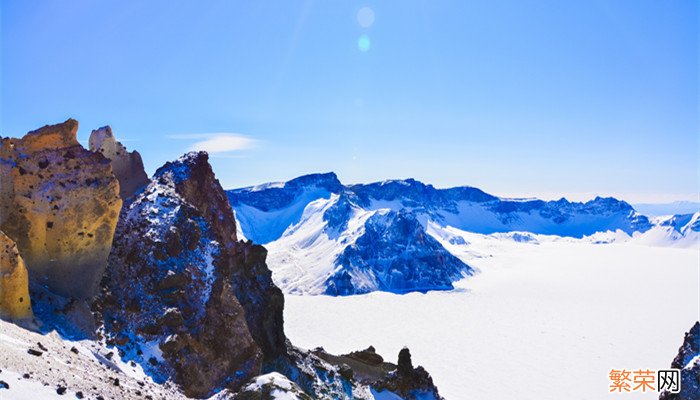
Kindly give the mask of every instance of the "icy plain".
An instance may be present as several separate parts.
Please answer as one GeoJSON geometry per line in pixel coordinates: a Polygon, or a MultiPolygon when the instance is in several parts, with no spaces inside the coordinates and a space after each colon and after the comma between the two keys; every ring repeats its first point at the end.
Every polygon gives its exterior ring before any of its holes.
{"type": "Polygon", "coordinates": [[[323,346],[332,353],[343,353],[373,345],[378,353],[393,361],[403,346],[409,346],[414,360],[430,372],[442,395],[448,400],[479,399],[559,400],[623,398],[628,399],[658,399],[658,393],[635,392],[622,395],[610,394],[608,374],[611,369],[660,369],[669,367],[683,340],[683,335],[700,316],[700,247],[678,248],[648,246],[634,241],[594,244],[589,241],[537,236],[531,241],[519,241],[501,237],[453,231],[469,243],[449,250],[481,272],[456,283],[456,290],[399,295],[383,292],[343,297],[286,295],[285,330],[292,341],[303,347],[323,346]]]}

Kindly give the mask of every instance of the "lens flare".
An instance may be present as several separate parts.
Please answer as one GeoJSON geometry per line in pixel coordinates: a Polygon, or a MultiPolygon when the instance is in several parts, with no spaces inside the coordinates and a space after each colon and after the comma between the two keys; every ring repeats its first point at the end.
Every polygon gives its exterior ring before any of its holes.
{"type": "Polygon", "coordinates": [[[358,47],[360,51],[365,52],[369,51],[371,45],[370,38],[366,35],[362,34],[358,40],[358,47]]]}
{"type": "Polygon", "coordinates": [[[359,25],[364,28],[368,28],[374,23],[375,17],[374,11],[369,7],[362,7],[357,14],[357,20],[359,25]]]}

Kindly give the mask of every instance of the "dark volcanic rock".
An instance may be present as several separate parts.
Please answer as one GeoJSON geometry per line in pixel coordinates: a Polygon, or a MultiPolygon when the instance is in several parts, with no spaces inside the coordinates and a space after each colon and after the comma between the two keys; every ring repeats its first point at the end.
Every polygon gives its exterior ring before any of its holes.
{"type": "Polygon", "coordinates": [[[266,250],[262,247],[236,241],[233,212],[218,181],[211,170],[206,153],[191,153],[174,162],[168,163],[157,171],[149,185],[135,197],[121,215],[102,295],[95,308],[102,311],[108,337],[131,359],[139,362],[154,375],[164,380],[172,376],[188,396],[206,397],[223,388],[235,390],[252,377],[260,373],[263,361],[277,357],[286,350],[282,322],[283,294],[272,284],[270,272],[265,265],[266,250]],[[162,352],[162,360],[154,356],[153,347],[162,352]]]}
{"type": "Polygon", "coordinates": [[[297,348],[288,343],[288,348],[285,356],[279,358],[269,366],[270,370],[291,378],[302,390],[312,398],[317,399],[360,400],[368,400],[372,399],[368,386],[352,378],[353,373],[346,371],[341,374],[341,367],[334,362],[318,355],[321,354],[333,357],[322,351],[320,353],[312,352],[297,348]]]}
{"type": "Polygon", "coordinates": [[[217,268],[225,273],[239,302],[243,307],[250,332],[261,349],[266,360],[270,360],[284,353],[286,348],[283,327],[283,314],[284,298],[282,292],[272,283],[271,272],[265,263],[267,251],[264,247],[250,243],[237,242],[236,231],[236,221],[226,195],[211,169],[206,152],[191,153],[178,163],[168,163],[162,168],[175,170],[175,190],[182,198],[201,212],[202,216],[213,231],[222,253],[217,268]]]}
{"type": "Polygon", "coordinates": [[[314,355],[336,367],[341,375],[357,383],[368,386],[376,392],[392,392],[386,397],[390,399],[392,394],[407,400],[426,400],[430,399],[437,400],[442,399],[429,374],[421,367],[413,368],[410,352],[406,347],[400,351],[397,365],[383,361],[382,357],[375,353],[374,349],[371,345],[368,349],[339,356],[330,354],[319,348],[313,351],[314,355]]]}
{"type": "Polygon", "coordinates": [[[42,356],[43,354],[43,352],[31,348],[27,350],[27,353],[31,355],[38,356],[42,356]]]}
{"type": "Polygon", "coordinates": [[[700,322],[695,322],[692,328],[685,335],[684,341],[670,367],[676,369],[681,369],[681,389],[679,393],[662,392],[660,396],[660,400],[695,400],[700,399],[700,322]]]}
{"type": "Polygon", "coordinates": [[[358,360],[365,363],[369,365],[381,365],[384,363],[384,359],[380,355],[376,353],[374,346],[369,346],[367,349],[360,351],[353,352],[345,356],[358,360]]]}
{"type": "Polygon", "coordinates": [[[397,368],[397,373],[402,376],[409,376],[414,370],[409,349],[408,348],[404,348],[399,352],[397,368]]]}
{"type": "Polygon", "coordinates": [[[413,368],[410,352],[407,348],[403,348],[399,354],[397,370],[391,373],[384,379],[375,383],[373,386],[379,391],[388,390],[398,395],[407,400],[413,400],[430,398],[435,399],[441,399],[429,373],[422,367],[413,368]]]}
{"type": "Polygon", "coordinates": [[[681,369],[689,365],[692,360],[700,354],[700,322],[696,322],[690,330],[690,331],[685,334],[684,343],[680,348],[678,354],[674,359],[672,363],[672,368],[676,368],[681,369]]]}
{"type": "Polygon", "coordinates": [[[262,349],[265,362],[273,360],[286,352],[286,338],[284,334],[283,317],[284,298],[281,290],[272,283],[271,272],[265,263],[267,251],[264,247],[247,242],[239,242],[232,256],[227,259],[231,273],[231,282],[238,300],[244,308],[248,327],[254,339],[262,349]]]}
{"type": "Polygon", "coordinates": [[[230,258],[234,248],[235,235],[226,234],[222,219],[226,210],[217,208],[217,202],[201,206],[218,187],[204,153],[188,155],[159,169],[150,183],[121,214],[101,298],[96,304],[96,309],[101,310],[108,339],[119,346],[127,358],[139,362],[156,377],[165,380],[172,376],[188,396],[206,397],[223,387],[236,388],[260,371],[263,353],[249,332],[244,309],[237,299],[233,283],[230,258]],[[196,193],[205,199],[197,201],[191,197],[196,193]],[[202,179],[207,170],[212,179],[202,179]],[[197,181],[190,182],[194,173],[197,181]]]}

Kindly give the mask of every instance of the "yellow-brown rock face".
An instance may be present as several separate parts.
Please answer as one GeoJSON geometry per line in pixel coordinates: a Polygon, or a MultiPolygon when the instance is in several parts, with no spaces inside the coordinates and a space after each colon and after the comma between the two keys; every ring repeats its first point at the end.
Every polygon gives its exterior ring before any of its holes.
{"type": "Polygon", "coordinates": [[[32,312],[28,289],[28,274],[24,263],[18,252],[15,242],[0,231],[0,317],[12,319],[27,319],[32,317],[32,312]]]}
{"type": "Polygon", "coordinates": [[[92,131],[89,140],[89,150],[95,152],[99,152],[111,161],[112,169],[120,184],[120,195],[123,200],[130,198],[136,191],[144,187],[149,183],[140,154],[136,151],[129,152],[120,142],[116,140],[112,132],[111,127],[107,126],[92,131]]]}
{"type": "Polygon", "coordinates": [[[119,196],[119,184],[113,173],[109,160],[99,154],[88,151],[79,144],[76,137],[78,122],[70,119],[62,124],[47,126],[27,134],[21,139],[1,139],[0,144],[0,228],[15,241],[28,269],[31,281],[43,284],[59,295],[78,298],[89,298],[94,294],[105,268],[122,202],[119,196]]]}

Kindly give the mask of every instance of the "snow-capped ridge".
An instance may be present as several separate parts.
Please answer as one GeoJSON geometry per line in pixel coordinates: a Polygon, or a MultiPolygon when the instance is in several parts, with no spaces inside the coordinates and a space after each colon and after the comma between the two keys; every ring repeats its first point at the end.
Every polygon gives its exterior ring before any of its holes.
{"type": "Polygon", "coordinates": [[[329,193],[339,193],[342,189],[342,185],[334,172],[322,173],[305,175],[291,180],[287,182],[277,182],[269,183],[237,189],[227,191],[232,205],[235,206],[239,203],[248,204],[253,204],[258,208],[264,211],[269,211],[284,207],[305,191],[310,191],[322,189],[329,193]]]}
{"type": "Polygon", "coordinates": [[[366,184],[342,185],[334,173],[305,175],[282,184],[230,190],[227,194],[239,220],[243,234],[252,241],[266,245],[269,250],[273,278],[282,289],[291,293],[344,295],[379,290],[398,292],[451,289],[454,281],[474,271],[465,262],[468,258],[454,258],[453,254],[472,254],[467,241],[460,235],[430,236],[447,228],[528,244],[550,241],[541,235],[600,244],[633,240],[641,244],[690,246],[700,227],[697,216],[678,216],[669,220],[652,220],[636,212],[629,203],[615,198],[598,196],[585,202],[572,202],[563,197],[553,201],[534,199],[507,199],[494,196],[474,187],[466,186],[441,189],[414,179],[388,180],[366,184]]]}
{"type": "MultiPolygon", "coordinates": [[[[621,229],[629,234],[638,231],[646,231],[651,227],[648,218],[635,212],[634,208],[627,202],[610,197],[597,197],[586,202],[572,202],[564,198],[554,201],[547,201],[536,199],[506,199],[491,195],[477,188],[467,186],[439,189],[414,179],[392,180],[363,184],[342,185],[334,173],[304,175],[280,185],[265,188],[259,187],[254,191],[249,188],[229,190],[228,196],[234,208],[248,206],[264,212],[270,212],[299,205],[300,200],[307,203],[318,198],[327,198],[331,193],[344,195],[347,201],[358,207],[370,210],[383,208],[398,209],[412,209],[447,224],[456,223],[462,229],[483,233],[506,232],[516,230],[546,234],[579,237],[601,231],[621,229]]],[[[277,239],[283,231],[277,228],[274,234],[249,236],[253,240],[263,244],[277,239]]],[[[259,231],[267,224],[262,223],[252,229],[259,231]]]]}

